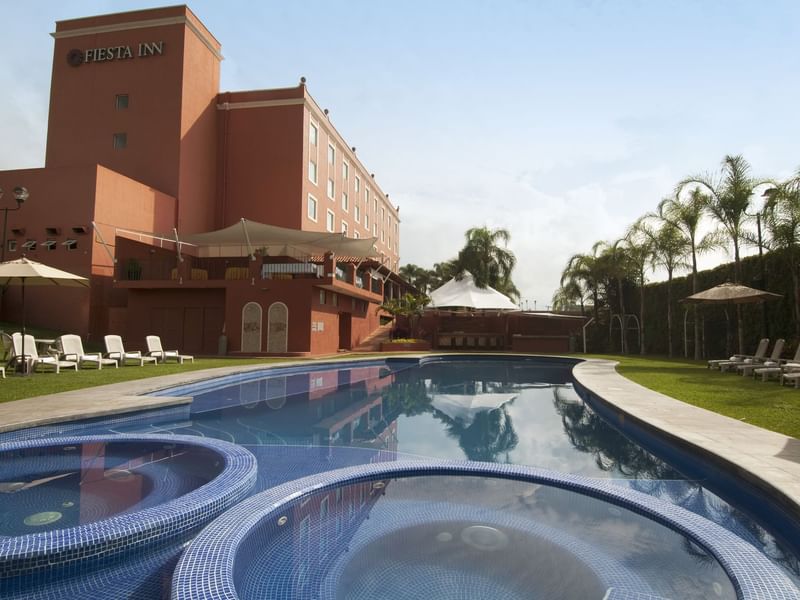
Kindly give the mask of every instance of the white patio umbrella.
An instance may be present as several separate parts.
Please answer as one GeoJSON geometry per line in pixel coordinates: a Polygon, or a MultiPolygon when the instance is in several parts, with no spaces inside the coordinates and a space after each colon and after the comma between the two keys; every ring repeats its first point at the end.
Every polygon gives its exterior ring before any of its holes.
{"type": "Polygon", "coordinates": [[[25,356],[26,314],[25,309],[25,286],[43,286],[90,287],[87,279],[81,276],[54,268],[28,259],[24,257],[16,260],[0,263],[0,285],[4,288],[14,285],[21,285],[22,313],[22,356],[25,356]]]}

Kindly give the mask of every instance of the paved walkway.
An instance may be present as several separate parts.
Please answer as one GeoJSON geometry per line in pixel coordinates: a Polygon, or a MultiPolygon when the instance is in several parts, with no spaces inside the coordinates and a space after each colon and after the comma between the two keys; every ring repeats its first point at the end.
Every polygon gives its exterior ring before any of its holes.
{"type": "MultiPolygon", "coordinates": [[[[628,416],[648,426],[667,433],[692,448],[699,448],[714,455],[718,461],[782,500],[785,506],[800,518],[800,440],[765,430],[676,400],[638,385],[617,374],[612,361],[588,360],[576,366],[574,372],[576,380],[628,416]]],[[[146,396],[157,389],[189,383],[209,378],[261,369],[270,366],[285,366],[301,363],[292,361],[275,365],[250,365],[195,371],[61,393],[0,404],[0,432],[65,421],[110,415],[190,402],[191,398],[146,396]]]]}
{"type": "Polygon", "coordinates": [[[709,453],[722,465],[747,479],[779,500],[800,519],[800,440],[780,434],[685,403],[646,388],[623,377],[615,371],[616,362],[600,360],[589,360],[576,366],[573,371],[575,379],[628,417],[669,435],[688,447],[709,453]]]}

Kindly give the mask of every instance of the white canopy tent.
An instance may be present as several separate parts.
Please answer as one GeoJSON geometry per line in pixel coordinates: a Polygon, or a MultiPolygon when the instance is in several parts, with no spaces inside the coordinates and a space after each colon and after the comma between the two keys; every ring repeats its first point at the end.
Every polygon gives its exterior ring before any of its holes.
{"type": "Polygon", "coordinates": [[[257,250],[267,256],[306,256],[323,255],[329,251],[339,256],[358,257],[380,257],[374,246],[377,238],[354,239],[346,237],[340,233],[302,231],[264,224],[242,218],[238,223],[220,230],[184,236],[179,242],[197,246],[198,256],[206,257],[253,256],[257,250]]]}
{"type": "Polygon", "coordinates": [[[431,301],[427,308],[469,308],[479,310],[520,310],[517,306],[505,295],[490,287],[478,288],[471,273],[465,272],[461,280],[454,278],[430,294],[431,301]]]}
{"type": "Polygon", "coordinates": [[[497,409],[516,398],[518,394],[508,393],[482,393],[478,394],[431,394],[433,407],[455,420],[460,421],[467,427],[473,422],[477,414],[497,409]]]}

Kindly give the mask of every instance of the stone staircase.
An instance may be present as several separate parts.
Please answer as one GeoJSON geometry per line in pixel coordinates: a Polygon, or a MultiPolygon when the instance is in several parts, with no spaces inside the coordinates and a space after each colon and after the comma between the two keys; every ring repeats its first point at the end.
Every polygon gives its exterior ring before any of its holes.
{"type": "Polygon", "coordinates": [[[359,344],[350,351],[354,352],[380,352],[380,343],[390,341],[390,336],[392,328],[392,321],[386,324],[381,326],[373,332],[359,344]]]}

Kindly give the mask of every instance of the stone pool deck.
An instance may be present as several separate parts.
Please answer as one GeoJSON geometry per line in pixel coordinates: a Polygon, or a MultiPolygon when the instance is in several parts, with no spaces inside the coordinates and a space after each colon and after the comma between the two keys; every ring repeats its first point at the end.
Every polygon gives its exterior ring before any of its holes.
{"type": "Polygon", "coordinates": [[[615,370],[616,361],[588,360],[573,368],[573,374],[577,382],[647,429],[665,433],[673,441],[684,447],[701,453],[775,497],[798,518],[800,518],[800,440],[777,433],[688,404],[650,390],[619,375],[615,370]]]}
{"type": "MultiPolygon", "coordinates": [[[[647,389],[617,374],[614,362],[591,359],[577,365],[573,372],[578,383],[589,389],[621,413],[650,429],[662,432],[677,443],[713,457],[715,461],[778,498],[788,509],[800,518],[800,440],[782,435],[687,404],[647,389]]],[[[309,362],[291,361],[274,365],[247,365],[194,371],[54,394],[0,404],[0,432],[66,421],[111,415],[192,402],[190,397],[159,397],[146,395],[155,390],[221,376],[261,369],[270,366],[289,366],[309,362]]],[[[360,358],[352,355],[344,358],[354,360],[360,358]]]]}

